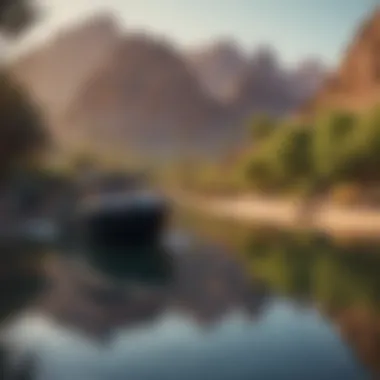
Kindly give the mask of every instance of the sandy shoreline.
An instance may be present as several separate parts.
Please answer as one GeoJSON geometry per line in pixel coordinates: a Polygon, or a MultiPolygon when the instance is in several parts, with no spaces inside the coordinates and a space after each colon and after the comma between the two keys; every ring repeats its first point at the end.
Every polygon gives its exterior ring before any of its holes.
{"type": "Polygon", "coordinates": [[[306,213],[301,202],[283,199],[272,199],[254,196],[234,198],[213,198],[197,196],[175,196],[173,201],[180,206],[212,216],[247,223],[265,225],[277,227],[302,228],[309,228],[333,234],[356,235],[361,236],[380,237],[380,209],[368,209],[356,207],[343,206],[339,206],[326,202],[322,202],[317,205],[313,205],[311,210],[306,213]]]}

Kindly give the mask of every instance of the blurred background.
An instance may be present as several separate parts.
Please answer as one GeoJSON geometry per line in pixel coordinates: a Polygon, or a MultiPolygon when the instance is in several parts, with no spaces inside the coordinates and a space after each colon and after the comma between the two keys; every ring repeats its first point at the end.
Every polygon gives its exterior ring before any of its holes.
{"type": "Polygon", "coordinates": [[[214,378],[233,379],[371,379],[380,377],[380,8],[375,1],[241,0],[208,1],[166,0],[127,1],[115,0],[1,0],[0,5],[0,242],[0,338],[4,379],[34,378],[43,380],[132,378],[137,380],[214,378]],[[161,201],[140,208],[139,201],[149,193],[161,201]]]}

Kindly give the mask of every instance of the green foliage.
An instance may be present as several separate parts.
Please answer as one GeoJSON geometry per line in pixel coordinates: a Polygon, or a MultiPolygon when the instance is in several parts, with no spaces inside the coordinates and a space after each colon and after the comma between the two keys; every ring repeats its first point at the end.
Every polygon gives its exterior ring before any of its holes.
{"type": "Polygon", "coordinates": [[[22,32],[27,28],[34,22],[36,17],[36,13],[31,0],[0,0],[0,30],[4,32],[8,35],[17,35],[22,32]]]}
{"type": "MultiPolygon", "coordinates": [[[[42,117],[39,109],[32,101],[22,87],[17,84],[9,73],[3,69],[0,73],[0,174],[1,178],[10,171],[24,167],[30,167],[37,166],[43,159],[42,154],[48,140],[42,117]]],[[[34,22],[36,14],[33,1],[25,0],[0,0],[0,31],[3,35],[12,36],[17,35],[22,32],[34,22]]]]}
{"type": "Polygon", "coordinates": [[[252,183],[253,187],[258,190],[269,190],[274,185],[275,181],[275,177],[272,169],[271,164],[265,151],[261,151],[261,154],[257,154],[252,157],[247,163],[246,170],[245,169],[248,182],[252,183]]]}
{"type": "Polygon", "coordinates": [[[307,177],[312,170],[312,163],[310,155],[311,136],[311,132],[310,128],[296,125],[288,125],[286,126],[281,126],[272,137],[272,144],[270,154],[270,162],[271,170],[278,184],[282,186],[289,184],[290,180],[297,182],[306,177],[307,177]]]}
{"type": "Polygon", "coordinates": [[[271,135],[277,124],[271,118],[266,115],[257,115],[252,118],[248,123],[248,128],[250,132],[251,136],[255,143],[259,143],[261,142],[271,135]]]}
{"type": "MultiPolygon", "coordinates": [[[[358,185],[364,188],[368,185],[375,188],[380,186],[380,107],[377,107],[363,115],[355,115],[348,112],[338,111],[330,111],[321,115],[312,123],[308,125],[294,123],[280,123],[266,117],[261,116],[251,119],[248,124],[252,139],[244,153],[228,164],[228,173],[225,169],[225,164],[220,164],[220,169],[214,168],[213,175],[208,174],[213,189],[232,189],[236,191],[258,191],[284,194],[297,192],[308,193],[319,193],[328,191],[343,184],[358,185]]],[[[195,176],[193,167],[191,181],[197,183],[194,187],[202,190],[204,186],[197,186],[204,182],[204,174],[195,176]]],[[[204,171],[200,164],[197,169],[199,174],[204,171]]]]}
{"type": "Polygon", "coordinates": [[[312,152],[316,177],[321,180],[328,182],[341,175],[344,171],[348,160],[354,152],[356,148],[355,143],[352,138],[357,124],[353,115],[341,112],[334,112],[324,115],[319,118],[314,126],[314,133],[312,147],[312,152]]]}
{"type": "Polygon", "coordinates": [[[274,235],[263,242],[261,235],[251,235],[251,240],[249,248],[246,252],[248,261],[256,277],[260,277],[268,283],[277,291],[296,297],[307,297],[326,305],[347,306],[354,304],[365,304],[371,307],[377,304],[378,296],[379,279],[377,274],[380,267],[380,261],[372,244],[363,245],[351,243],[348,247],[340,247],[332,242],[318,241],[318,237],[312,236],[308,239],[299,239],[298,235],[278,236],[274,235]],[[260,240],[260,250],[255,249],[256,240],[260,240]]]}
{"type": "Polygon", "coordinates": [[[221,242],[241,258],[250,273],[255,280],[261,280],[276,293],[286,295],[295,300],[309,299],[326,308],[331,305],[335,307],[361,306],[373,309],[378,309],[379,299],[380,278],[378,274],[380,270],[379,244],[373,242],[357,241],[348,239],[340,242],[324,235],[305,232],[298,233],[275,230],[267,228],[249,227],[229,221],[196,215],[191,215],[192,219],[186,221],[185,225],[198,231],[215,240],[221,242]]]}

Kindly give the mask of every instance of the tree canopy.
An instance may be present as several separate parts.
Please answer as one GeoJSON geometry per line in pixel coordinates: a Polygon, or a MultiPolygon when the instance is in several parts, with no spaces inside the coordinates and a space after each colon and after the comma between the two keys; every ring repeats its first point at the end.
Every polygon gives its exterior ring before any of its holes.
{"type": "Polygon", "coordinates": [[[349,186],[353,188],[372,189],[380,188],[380,107],[376,107],[366,113],[357,115],[344,111],[331,111],[319,114],[314,121],[307,125],[301,123],[285,121],[275,121],[262,116],[250,120],[247,127],[250,132],[250,140],[247,145],[249,149],[226,168],[222,163],[211,172],[199,166],[197,171],[193,170],[193,188],[198,188],[201,192],[204,185],[207,189],[211,183],[213,189],[225,192],[229,189],[237,189],[244,191],[261,191],[282,194],[289,192],[305,191],[313,193],[331,191],[342,186],[349,186]],[[245,188],[236,186],[237,179],[245,188]]]}
{"type": "Polygon", "coordinates": [[[17,35],[22,32],[26,30],[36,19],[36,13],[34,4],[29,0],[0,0],[0,30],[8,35],[17,35]]]}
{"type": "MultiPolygon", "coordinates": [[[[40,150],[47,141],[47,132],[44,125],[42,114],[27,92],[9,73],[5,66],[0,69],[0,176],[4,175],[9,169],[13,169],[19,165],[25,160],[29,160],[39,154],[40,150]]],[[[0,0],[0,32],[13,35],[23,32],[27,27],[31,25],[35,18],[35,9],[32,1],[22,0],[0,0]]]]}

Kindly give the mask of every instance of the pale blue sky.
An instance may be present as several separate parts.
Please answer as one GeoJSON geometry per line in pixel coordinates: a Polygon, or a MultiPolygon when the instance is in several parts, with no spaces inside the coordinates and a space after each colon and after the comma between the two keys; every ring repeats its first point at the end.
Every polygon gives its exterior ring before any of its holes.
{"type": "Polygon", "coordinates": [[[28,46],[54,32],[58,27],[102,9],[106,9],[116,13],[128,28],[147,29],[168,37],[175,42],[187,46],[200,45],[220,37],[231,36],[248,48],[253,48],[259,44],[268,43],[276,47],[285,61],[291,64],[310,55],[320,57],[329,64],[335,64],[360,22],[376,4],[376,0],[38,0],[48,7],[45,19],[21,45],[28,46]]]}

